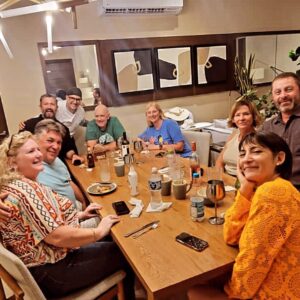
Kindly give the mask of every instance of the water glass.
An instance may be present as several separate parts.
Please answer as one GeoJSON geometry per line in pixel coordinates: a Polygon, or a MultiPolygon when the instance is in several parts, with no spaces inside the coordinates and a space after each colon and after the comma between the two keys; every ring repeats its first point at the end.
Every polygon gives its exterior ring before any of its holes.
{"type": "Polygon", "coordinates": [[[111,177],[110,174],[110,165],[109,160],[110,159],[107,158],[99,160],[100,166],[100,181],[103,182],[110,182],[111,177]]]}

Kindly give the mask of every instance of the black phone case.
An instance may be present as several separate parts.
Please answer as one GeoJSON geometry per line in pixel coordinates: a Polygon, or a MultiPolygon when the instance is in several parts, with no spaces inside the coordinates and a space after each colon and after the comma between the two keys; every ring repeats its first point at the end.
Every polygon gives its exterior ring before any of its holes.
{"type": "Polygon", "coordinates": [[[176,241],[199,252],[204,250],[204,249],[208,247],[208,243],[205,241],[197,237],[191,235],[187,233],[184,232],[177,236],[176,237],[176,241]]]}
{"type": "Polygon", "coordinates": [[[112,205],[117,215],[121,215],[128,214],[130,212],[129,209],[124,201],[119,201],[117,202],[113,202],[112,205]]]}

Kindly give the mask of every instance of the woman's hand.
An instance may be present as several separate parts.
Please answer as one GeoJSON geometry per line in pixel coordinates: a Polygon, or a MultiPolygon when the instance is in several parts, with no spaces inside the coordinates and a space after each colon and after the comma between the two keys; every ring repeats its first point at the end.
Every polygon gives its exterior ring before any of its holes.
{"type": "Polygon", "coordinates": [[[79,213],[78,212],[78,216],[79,220],[83,220],[98,216],[97,210],[99,210],[103,207],[102,206],[96,203],[93,203],[88,206],[87,206],[85,210],[79,213]]]}
{"type": "Polygon", "coordinates": [[[242,195],[250,201],[255,191],[255,187],[256,187],[255,183],[248,180],[246,178],[240,167],[240,165],[238,161],[237,168],[237,176],[240,183],[240,187],[239,190],[242,195]]]}
{"type": "Polygon", "coordinates": [[[118,216],[114,215],[109,215],[105,217],[104,216],[96,229],[99,234],[100,234],[99,239],[103,238],[104,237],[109,234],[111,227],[116,223],[120,221],[120,219],[118,216]]]}
{"type": "Polygon", "coordinates": [[[150,137],[149,142],[150,144],[154,144],[155,142],[155,137],[150,137]]]}

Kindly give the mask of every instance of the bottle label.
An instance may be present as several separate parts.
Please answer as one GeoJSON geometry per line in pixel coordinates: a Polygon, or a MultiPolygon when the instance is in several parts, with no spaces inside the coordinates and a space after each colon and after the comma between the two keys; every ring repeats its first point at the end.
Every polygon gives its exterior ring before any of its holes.
{"type": "Polygon", "coordinates": [[[161,190],[161,180],[155,181],[150,180],[148,181],[149,187],[149,189],[152,190],[161,190]]]}
{"type": "Polygon", "coordinates": [[[129,154],[129,145],[122,145],[122,157],[124,157],[129,154]]]}

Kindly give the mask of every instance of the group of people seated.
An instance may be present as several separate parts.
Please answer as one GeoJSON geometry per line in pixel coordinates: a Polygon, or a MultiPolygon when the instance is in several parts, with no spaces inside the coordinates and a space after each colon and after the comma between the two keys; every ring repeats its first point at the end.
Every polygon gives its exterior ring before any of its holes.
{"type": "MultiPolygon", "coordinates": [[[[42,95],[40,101],[41,114],[20,124],[21,132],[6,139],[0,146],[0,229],[2,244],[22,259],[47,297],[60,297],[95,283],[121,268],[127,272],[125,283],[126,299],[134,299],[134,275],[121,252],[113,241],[108,237],[111,226],[120,220],[116,215],[109,215],[100,220],[95,212],[100,206],[96,204],[87,205],[84,196],[70,175],[61,159],[69,158],[73,163],[84,160],[78,154],[73,136],[77,126],[85,123],[84,110],[80,104],[82,95],[79,88],[71,88],[66,93],[66,101],[59,101],[52,95],[42,95]],[[79,279],[73,274],[83,274],[79,279]]],[[[188,299],[225,299],[229,298],[246,299],[300,299],[298,284],[300,271],[300,219],[299,215],[300,197],[298,190],[300,186],[300,141],[297,137],[300,119],[300,80],[294,73],[282,73],[272,81],[272,98],[279,111],[278,115],[264,122],[261,130],[262,119],[253,104],[244,97],[238,100],[232,108],[228,124],[236,129],[229,138],[216,163],[229,174],[237,177],[241,185],[232,206],[225,214],[224,237],[226,243],[239,246],[239,252],[233,268],[232,274],[228,275],[223,290],[223,280],[196,286],[188,291],[188,299]]],[[[138,137],[149,150],[166,150],[171,147],[184,158],[191,156],[191,149],[176,122],[166,118],[158,103],[152,102],[146,106],[147,128],[138,137]]],[[[100,103],[95,108],[93,120],[86,123],[86,144],[96,151],[113,151],[118,147],[117,142],[125,130],[118,118],[110,115],[108,108],[100,103]]]]}

